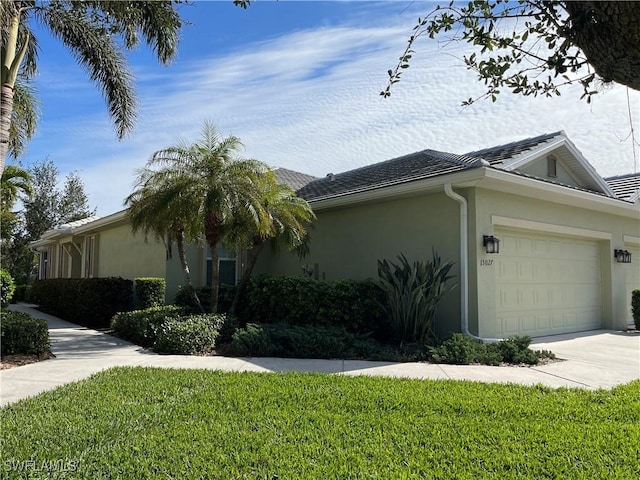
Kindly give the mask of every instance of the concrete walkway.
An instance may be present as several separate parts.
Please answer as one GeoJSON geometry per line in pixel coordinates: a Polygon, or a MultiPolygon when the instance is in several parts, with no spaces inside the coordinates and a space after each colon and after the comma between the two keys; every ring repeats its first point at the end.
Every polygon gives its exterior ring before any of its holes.
{"type": "Polygon", "coordinates": [[[174,368],[192,368],[232,371],[275,372],[298,371],[353,375],[378,375],[426,379],[448,379],[531,385],[540,384],[552,387],[608,388],[640,378],[640,334],[600,330],[587,333],[538,338],[532,348],[550,350],[565,361],[537,367],[504,367],[439,365],[424,363],[401,363],[346,360],[321,360],[305,359],[208,357],[169,355],[159,355],[112,336],[76,325],[38,311],[26,304],[12,305],[10,309],[29,313],[33,316],[47,320],[49,326],[52,351],[57,358],[0,371],[0,405],[4,405],[74,381],[80,380],[100,371],[115,366],[136,366],[174,368]]]}

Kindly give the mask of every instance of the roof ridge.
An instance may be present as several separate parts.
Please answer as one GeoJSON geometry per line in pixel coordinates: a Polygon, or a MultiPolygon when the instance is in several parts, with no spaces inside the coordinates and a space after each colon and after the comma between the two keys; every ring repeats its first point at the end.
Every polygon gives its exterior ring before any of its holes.
{"type": "Polygon", "coordinates": [[[630,173],[624,174],[608,177],[603,177],[605,181],[613,180],[617,180],[621,179],[630,178],[640,177],[640,172],[636,172],[638,173],[630,173]]]}
{"type": "MultiPolygon", "coordinates": [[[[384,165],[396,162],[411,157],[416,157],[423,154],[445,161],[459,165],[468,166],[473,166],[474,163],[477,163],[478,159],[459,154],[429,149],[425,149],[420,151],[410,153],[378,162],[373,163],[352,169],[337,173],[330,173],[334,178],[342,176],[347,174],[351,174],[371,168],[378,168],[384,165]]],[[[322,180],[327,177],[318,177],[313,181],[322,180]]]]}
{"type": "Polygon", "coordinates": [[[496,145],[477,150],[471,151],[464,154],[464,155],[469,156],[473,155],[477,156],[482,152],[495,150],[504,149],[518,145],[527,143],[532,142],[540,142],[549,140],[556,137],[560,135],[565,135],[564,131],[560,130],[555,132],[543,134],[515,141],[505,144],[500,145],[496,145]]]}

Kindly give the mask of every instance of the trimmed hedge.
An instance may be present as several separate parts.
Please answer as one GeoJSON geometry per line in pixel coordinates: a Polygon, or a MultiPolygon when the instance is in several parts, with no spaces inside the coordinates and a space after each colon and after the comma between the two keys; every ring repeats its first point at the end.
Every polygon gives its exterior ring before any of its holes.
{"type": "Polygon", "coordinates": [[[16,285],[14,295],[11,303],[26,302],[30,302],[30,297],[31,285],[16,285]]]}
{"type": "Polygon", "coordinates": [[[46,320],[40,319],[35,319],[31,315],[21,312],[5,311],[0,313],[0,353],[2,356],[15,354],[34,354],[39,355],[50,351],[50,345],[48,328],[46,320]]]}
{"type": "Polygon", "coordinates": [[[350,280],[330,281],[319,281],[305,277],[282,277],[260,276],[250,280],[238,308],[238,316],[243,324],[250,323],[270,324],[275,323],[287,323],[293,325],[306,325],[342,327],[351,333],[372,333],[377,336],[385,336],[384,292],[372,281],[354,281],[350,280]]]}
{"type": "Polygon", "coordinates": [[[380,348],[379,344],[366,336],[347,332],[344,328],[336,327],[308,326],[280,324],[257,324],[249,323],[245,328],[237,330],[234,334],[232,342],[224,348],[224,352],[233,355],[258,357],[263,356],[301,358],[317,358],[324,359],[337,358],[362,359],[370,356],[380,348]]]}
{"type": "MultiPolygon", "coordinates": [[[[217,313],[228,313],[235,294],[235,286],[225,284],[221,284],[219,288],[217,313]]],[[[181,286],[178,291],[173,302],[177,305],[188,307],[191,312],[197,314],[201,313],[191,297],[189,289],[181,286]]],[[[200,287],[195,289],[196,293],[205,312],[211,312],[211,286],[200,287]]]]}
{"type": "Polygon", "coordinates": [[[109,278],[57,279],[38,280],[32,285],[31,296],[32,302],[38,304],[42,310],[69,321],[91,328],[108,328],[111,320],[116,313],[133,310],[133,281],[117,277],[109,278]]]}
{"type": "Polygon", "coordinates": [[[156,340],[153,350],[159,353],[172,354],[203,354],[210,353],[214,349],[218,332],[216,322],[211,320],[210,315],[193,315],[177,319],[168,319],[160,324],[156,333],[156,340]]]}
{"type": "Polygon", "coordinates": [[[114,316],[111,322],[111,327],[116,335],[143,347],[150,348],[159,353],[176,354],[202,354],[209,353],[214,347],[217,338],[221,340],[230,341],[236,327],[235,320],[223,314],[209,314],[189,315],[187,308],[173,305],[165,306],[120,313],[114,316]]]}
{"type": "Polygon", "coordinates": [[[148,348],[154,345],[156,340],[156,332],[158,328],[164,321],[172,319],[178,319],[182,317],[186,314],[186,308],[170,305],[169,306],[153,307],[148,309],[125,312],[121,312],[115,315],[111,321],[111,327],[115,334],[124,339],[143,347],[148,348]]]}
{"type": "Polygon", "coordinates": [[[549,351],[539,350],[534,351],[530,349],[531,338],[527,336],[514,336],[496,343],[482,343],[468,336],[456,332],[452,337],[436,347],[430,349],[431,360],[437,363],[458,364],[465,365],[476,363],[491,365],[498,365],[502,363],[517,364],[526,364],[533,365],[538,364],[540,359],[545,358],[554,359],[555,355],[549,351]]]}
{"type": "Polygon", "coordinates": [[[136,306],[139,310],[161,306],[165,304],[165,300],[166,282],[164,278],[146,277],[140,277],[135,279],[134,288],[135,288],[136,306]]]}
{"type": "Polygon", "coordinates": [[[640,330],[640,289],[632,290],[632,298],[631,302],[632,310],[632,315],[636,329],[640,330]]]}
{"type": "Polygon", "coordinates": [[[3,269],[0,269],[0,307],[5,308],[9,305],[13,296],[15,289],[15,285],[13,279],[9,273],[9,272],[3,269]]]}

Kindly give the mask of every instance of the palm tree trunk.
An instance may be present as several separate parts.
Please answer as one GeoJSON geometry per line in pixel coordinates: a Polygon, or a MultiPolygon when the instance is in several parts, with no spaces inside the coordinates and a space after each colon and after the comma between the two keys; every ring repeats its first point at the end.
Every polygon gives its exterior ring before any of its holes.
{"type": "Polygon", "coordinates": [[[211,266],[212,270],[211,277],[211,312],[216,314],[218,305],[219,285],[219,256],[217,250],[217,240],[215,243],[208,241],[209,246],[211,254],[211,266]]]}
{"type": "Polygon", "coordinates": [[[4,170],[9,149],[9,134],[13,105],[13,101],[14,91],[13,87],[8,84],[2,84],[0,96],[0,176],[4,170]]]}
{"type": "Polygon", "coordinates": [[[237,285],[236,286],[236,290],[233,301],[229,310],[230,314],[235,315],[238,303],[240,299],[243,295],[254,267],[264,244],[262,243],[253,246],[249,253],[247,264],[237,285]]]}
{"type": "Polygon", "coordinates": [[[204,225],[205,237],[210,250],[211,258],[211,266],[212,270],[211,277],[211,312],[216,314],[218,305],[219,285],[219,256],[217,251],[217,247],[220,239],[220,227],[221,223],[218,219],[215,214],[205,215],[204,225]]]}
{"type": "Polygon", "coordinates": [[[0,176],[4,170],[9,149],[9,134],[12,114],[13,110],[14,88],[19,69],[27,49],[29,42],[28,37],[20,48],[18,48],[18,39],[20,19],[20,12],[14,8],[10,10],[11,17],[8,22],[3,22],[3,30],[2,61],[0,79],[1,77],[0,108],[0,176]]]}
{"type": "Polygon", "coordinates": [[[192,300],[197,306],[201,312],[201,313],[205,313],[191,280],[190,271],[187,263],[184,246],[184,232],[178,231],[176,236],[176,240],[178,252],[179,259],[183,270],[183,274],[186,286],[189,289],[192,300]]]}

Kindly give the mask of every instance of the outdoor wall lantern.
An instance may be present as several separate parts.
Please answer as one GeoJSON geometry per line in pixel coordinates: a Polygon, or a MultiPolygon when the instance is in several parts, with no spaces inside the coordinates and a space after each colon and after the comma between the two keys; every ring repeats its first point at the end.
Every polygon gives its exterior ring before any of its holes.
{"type": "Polygon", "coordinates": [[[614,259],[615,257],[617,263],[631,263],[631,254],[629,251],[620,249],[615,249],[614,252],[614,259]]]}
{"type": "Polygon", "coordinates": [[[487,254],[499,254],[499,246],[500,240],[496,237],[492,235],[483,235],[483,245],[487,254]]]}

